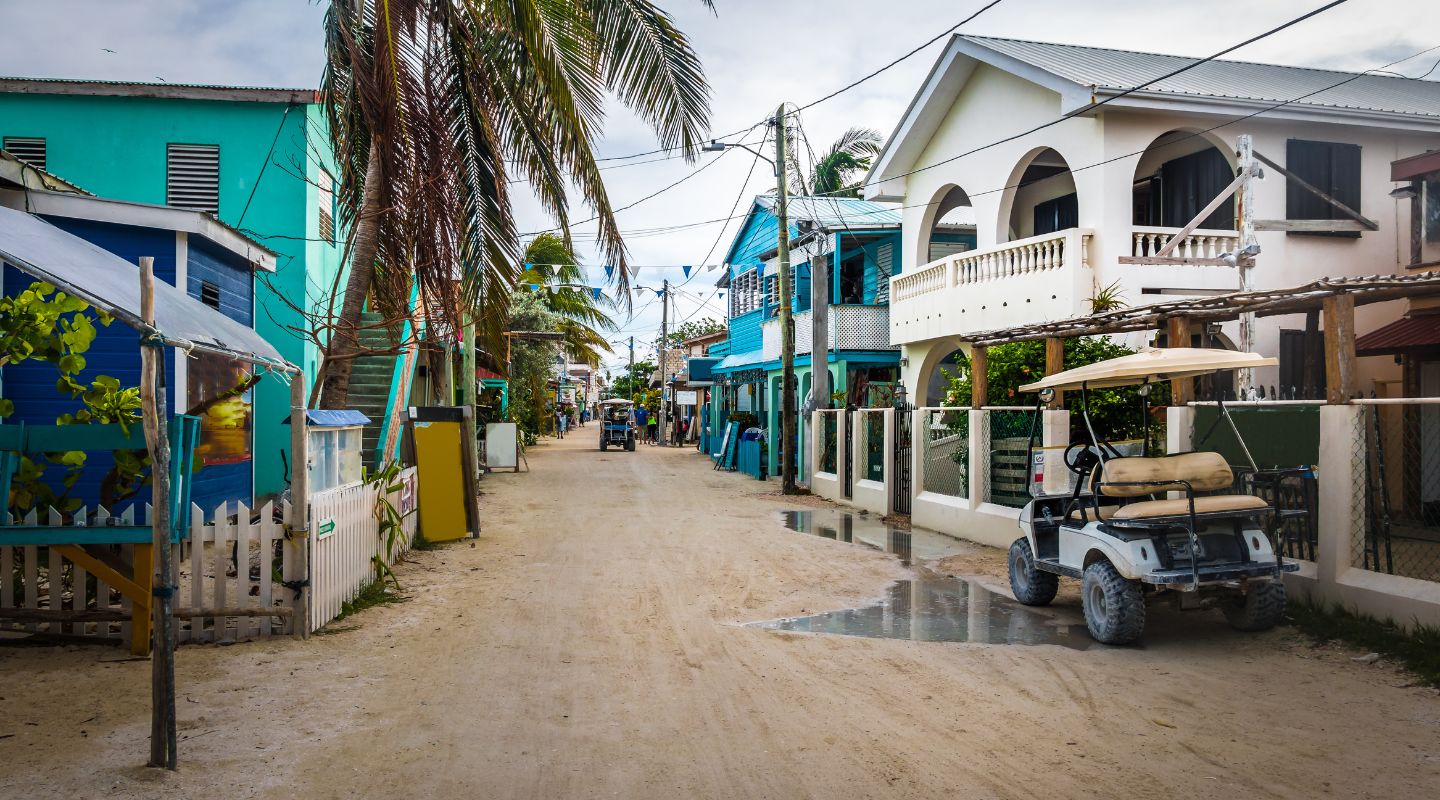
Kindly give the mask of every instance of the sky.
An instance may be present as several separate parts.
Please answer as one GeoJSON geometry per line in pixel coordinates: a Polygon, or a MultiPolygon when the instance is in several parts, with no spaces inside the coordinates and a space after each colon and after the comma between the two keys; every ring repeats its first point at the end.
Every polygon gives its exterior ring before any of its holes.
{"type": "MultiPolygon", "coordinates": [[[[0,50],[0,75],[314,88],[324,65],[320,24],[326,3],[315,0],[0,0],[0,21],[7,32],[0,50]]],[[[762,122],[783,101],[803,105],[879,68],[946,30],[982,6],[986,0],[824,0],[716,0],[713,14],[698,0],[659,1],[701,56],[712,91],[712,132],[721,136],[762,122]]],[[[706,153],[694,163],[648,156],[604,163],[607,189],[613,206],[623,206],[703,169],[682,184],[619,214],[639,286],[675,283],[671,320],[724,318],[724,307],[713,287],[721,272],[695,269],[687,280],[680,266],[721,262],[737,222],[698,224],[658,233],[654,229],[715,220],[747,211],[753,196],[774,188],[770,167],[742,150],[727,150],[722,157],[706,153]]],[[[1324,4],[1321,0],[1206,0],[1202,2],[1157,2],[1153,0],[1004,0],[961,29],[965,33],[1204,56],[1324,4]]],[[[1440,43],[1440,4],[1430,0],[1353,0],[1228,56],[1234,59],[1351,70],[1373,68],[1440,43]]],[[[805,137],[818,152],[848,127],[865,126],[889,135],[943,46],[943,40],[802,116],[805,137]]],[[[653,354],[662,314],[653,291],[636,295],[632,315],[620,313],[610,337],[617,347],[605,365],[618,373],[628,356],[628,337],[635,336],[637,360],[653,354]]],[[[597,156],[612,158],[657,149],[647,126],[613,102],[597,156]]],[[[602,284],[606,275],[590,244],[594,226],[578,226],[572,230],[594,285],[602,284]]],[[[515,209],[522,232],[547,230],[552,221],[527,197],[515,209]]],[[[1407,76],[1424,73],[1438,56],[1434,53],[1394,67],[1407,76]]],[[[588,218],[589,210],[576,202],[571,218],[588,218]]]]}

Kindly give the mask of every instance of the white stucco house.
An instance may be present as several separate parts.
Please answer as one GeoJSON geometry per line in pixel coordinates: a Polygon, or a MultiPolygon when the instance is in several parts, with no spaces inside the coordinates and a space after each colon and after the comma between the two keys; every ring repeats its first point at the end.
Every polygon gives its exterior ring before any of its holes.
{"type": "MultiPolygon", "coordinates": [[[[1440,82],[1231,61],[1209,62],[1097,107],[1101,101],[1194,61],[1181,57],[1077,46],[955,35],[923,82],[866,180],[866,198],[903,204],[904,272],[891,280],[891,342],[903,346],[902,378],[919,406],[937,403],[936,367],[956,352],[967,334],[1089,314],[1096,293],[1113,284],[1130,306],[1239,289],[1236,267],[1122,263],[1122,258],[1148,256],[1207,204],[1236,174],[1235,138],[1248,133],[1256,151],[1373,220],[1378,229],[1320,234],[1261,229],[1253,288],[1293,287],[1317,278],[1411,271],[1411,203],[1392,198],[1391,162],[1440,148],[1440,82]],[[976,225],[976,248],[961,253],[930,247],[937,225],[959,221],[976,225]]],[[[1312,383],[1323,378],[1303,369],[1307,322],[1303,315],[1262,318],[1255,331],[1255,350],[1281,358],[1281,366],[1257,374],[1260,385],[1312,383]]],[[[1257,220],[1346,219],[1331,206],[1269,168],[1253,193],[1257,220]]],[[[1223,205],[1186,239],[1177,255],[1214,259],[1236,248],[1234,200],[1223,205]]],[[[1358,311],[1357,328],[1361,334],[1397,317],[1399,304],[1377,304],[1358,311]]],[[[1196,333],[1207,346],[1234,346],[1234,322],[1196,333]]],[[[1371,358],[1362,387],[1399,368],[1371,358]]]]}

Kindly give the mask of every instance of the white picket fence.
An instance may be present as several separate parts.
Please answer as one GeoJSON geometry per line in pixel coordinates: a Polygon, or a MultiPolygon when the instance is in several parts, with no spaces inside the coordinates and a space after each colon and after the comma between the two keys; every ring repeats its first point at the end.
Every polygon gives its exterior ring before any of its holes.
{"type": "Polygon", "coordinates": [[[396,544],[394,552],[386,553],[376,509],[378,487],[362,484],[343,486],[312,495],[310,516],[311,550],[309,626],[312,631],[317,630],[340,614],[345,603],[353,599],[362,587],[376,579],[375,558],[385,559],[391,564],[407,550],[416,529],[417,470],[411,467],[402,471],[395,482],[402,488],[389,496],[389,501],[401,515],[404,534],[396,544]]]}
{"type": "MultiPolygon", "coordinates": [[[[297,592],[283,585],[281,576],[298,572],[309,575],[309,631],[314,631],[339,614],[344,603],[375,578],[374,556],[386,556],[375,513],[375,487],[358,484],[312,495],[310,565],[307,571],[291,570],[289,561],[299,549],[284,547],[289,504],[267,503],[254,513],[242,504],[232,513],[222,506],[207,516],[198,506],[191,506],[190,537],[171,547],[178,589],[173,601],[176,612],[177,640],[183,643],[231,642],[292,633],[297,592]]],[[[97,612],[98,621],[20,621],[0,619],[0,629],[66,636],[129,641],[131,601],[52,548],[32,545],[0,546],[0,608],[97,612]]],[[[404,514],[404,535],[389,559],[402,555],[415,531],[416,470],[410,467],[399,475],[400,490],[389,501],[404,514]]],[[[111,562],[133,564],[133,545],[107,545],[99,548],[111,562]]],[[[33,512],[22,521],[26,524],[63,525],[67,517],[52,509],[43,517],[33,512]]],[[[104,525],[111,515],[102,508],[90,514],[83,508],[75,516],[93,526],[104,525]]],[[[120,515],[130,525],[136,520],[133,506],[120,515]]],[[[147,505],[142,523],[150,517],[147,505]]]]}

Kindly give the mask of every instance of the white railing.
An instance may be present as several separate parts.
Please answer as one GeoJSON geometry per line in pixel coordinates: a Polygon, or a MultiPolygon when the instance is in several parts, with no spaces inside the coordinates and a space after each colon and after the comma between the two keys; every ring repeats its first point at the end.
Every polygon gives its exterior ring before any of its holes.
{"type": "MultiPolygon", "coordinates": [[[[1237,231],[1195,229],[1183,238],[1167,256],[1177,258],[1217,258],[1223,253],[1235,251],[1239,236],[1237,231]]],[[[1179,228],[1139,226],[1133,228],[1132,257],[1151,257],[1179,232],[1179,228]]]]}
{"type": "MultiPolygon", "coordinates": [[[[889,341],[889,308],[882,305],[836,305],[829,308],[829,346],[831,350],[888,350],[896,348],[889,341]]],[[[795,353],[799,355],[810,354],[813,349],[812,311],[793,314],[795,330],[795,353]]],[[[772,318],[762,323],[762,357],[768,361],[781,358],[779,318],[772,318]]]]}
{"type": "Polygon", "coordinates": [[[1002,280],[1013,276],[1057,270],[1067,266],[1085,267],[1089,265],[1089,247],[1093,232],[1088,229],[1073,228],[1057,232],[1013,241],[991,247],[953,254],[891,279],[891,302],[900,302],[951,287],[1002,280]]]}
{"type": "Polygon", "coordinates": [[[352,484],[312,495],[310,518],[312,545],[309,624],[313,632],[340,614],[345,603],[353,599],[362,588],[376,579],[375,558],[382,558],[391,564],[405,552],[415,532],[416,468],[403,469],[395,482],[403,487],[389,497],[389,502],[402,515],[404,532],[393,551],[387,553],[376,512],[378,486],[367,484],[352,484]]]}

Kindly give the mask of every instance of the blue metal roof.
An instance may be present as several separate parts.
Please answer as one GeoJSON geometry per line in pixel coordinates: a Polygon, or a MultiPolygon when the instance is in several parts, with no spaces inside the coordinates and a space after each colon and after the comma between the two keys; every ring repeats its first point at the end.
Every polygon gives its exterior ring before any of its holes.
{"type": "MultiPolygon", "coordinates": [[[[858,198],[797,196],[788,198],[787,209],[792,224],[802,221],[812,222],[826,229],[841,230],[847,227],[873,227],[900,226],[902,222],[902,215],[898,205],[875,202],[858,198]]],[[[774,214],[775,197],[770,194],[756,197],[756,203],[774,214]]]]}
{"type": "MultiPolygon", "coordinates": [[[[340,427],[361,426],[370,424],[372,420],[361,411],[350,409],[337,410],[319,409],[311,409],[306,411],[307,425],[314,427],[340,427]]],[[[290,420],[288,416],[284,424],[289,424],[290,420]]]]}

